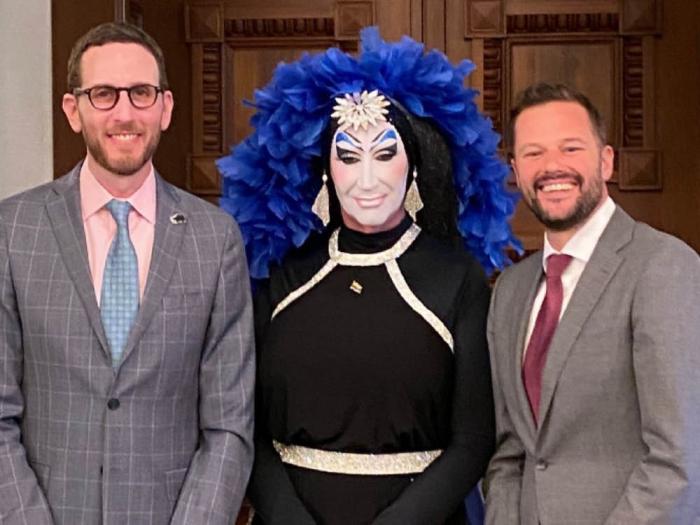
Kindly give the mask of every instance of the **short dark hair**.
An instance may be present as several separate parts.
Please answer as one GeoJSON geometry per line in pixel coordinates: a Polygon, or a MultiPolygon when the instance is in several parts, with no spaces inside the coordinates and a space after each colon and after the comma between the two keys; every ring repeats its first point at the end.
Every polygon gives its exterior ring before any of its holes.
{"type": "Polygon", "coordinates": [[[555,101],[574,102],[582,106],[587,112],[593,130],[601,145],[606,144],[606,129],[604,121],[599,111],[585,95],[574,88],[564,84],[550,84],[541,82],[529,86],[517,95],[515,107],[511,110],[506,137],[506,148],[512,155],[515,139],[515,123],[517,118],[525,109],[555,101]]]}
{"type": "Polygon", "coordinates": [[[168,83],[163,53],[160,47],[152,37],[138,27],[127,23],[107,22],[92,28],[75,43],[71,52],[68,62],[67,87],[70,93],[82,84],[81,71],[81,60],[85,51],[91,47],[100,46],[110,43],[132,43],[139,44],[151,53],[157,63],[159,74],[159,88],[168,89],[168,83]]]}

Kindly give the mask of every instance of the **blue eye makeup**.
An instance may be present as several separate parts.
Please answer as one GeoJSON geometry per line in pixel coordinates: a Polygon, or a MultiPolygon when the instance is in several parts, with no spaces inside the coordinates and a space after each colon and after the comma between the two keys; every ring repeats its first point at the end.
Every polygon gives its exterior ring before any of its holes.
{"type": "Polygon", "coordinates": [[[391,128],[388,128],[383,135],[380,140],[383,142],[383,141],[392,139],[397,140],[398,140],[398,136],[395,130],[391,128]]]}
{"type": "Polygon", "coordinates": [[[338,132],[336,136],[336,141],[335,139],[336,144],[342,142],[347,142],[352,145],[356,147],[357,141],[352,140],[350,136],[347,133],[343,132],[338,132]]]}
{"type": "Polygon", "coordinates": [[[397,154],[398,148],[398,136],[396,132],[393,128],[388,128],[374,139],[374,145],[372,149],[376,149],[374,155],[377,160],[384,161],[389,161],[397,154]],[[391,144],[384,146],[385,142],[391,142],[391,144]]]}
{"type": "MultiPolygon", "coordinates": [[[[398,151],[398,135],[395,129],[391,128],[387,128],[376,135],[368,146],[368,152],[377,160],[384,161],[388,161],[395,157],[398,151]]],[[[345,131],[338,131],[335,137],[335,150],[337,158],[342,162],[346,164],[354,164],[360,161],[362,152],[365,148],[362,142],[351,134],[345,131]]]]}

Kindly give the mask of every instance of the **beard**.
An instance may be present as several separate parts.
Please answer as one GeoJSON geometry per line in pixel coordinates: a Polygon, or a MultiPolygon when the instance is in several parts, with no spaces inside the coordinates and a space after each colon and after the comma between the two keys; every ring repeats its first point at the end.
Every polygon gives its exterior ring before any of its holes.
{"type": "MultiPolygon", "coordinates": [[[[161,130],[157,128],[146,144],[141,155],[133,156],[122,156],[116,159],[110,159],[104,149],[95,135],[89,134],[84,126],[83,128],[83,136],[88,151],[95,161],[104,169],[115,174],[123,176],[130,176],[138,172],[144,165],[150,161],[154,154],[159,142],[161,134],[161,130]]],[[[129,129],[119,129],[118,132],[127,133],[134,131],[129,129]]]]}
{"type": "Polygon", "coordinates": [[[588,187],[584,187],[584,178],[577,172],[566,172],[546,173],[535,181],[534,187],[539,182],[548,178],[556,178],[564,176],[574,179],[581,190],[581,194],[577,199],[572,210],[566,215],[562,217],[552,217],[541,205],[536,196],[538,191],[534,189],[534,195],[529,199],[525,199],[528,206],[533,212],[539,221],[548,229],[554,231],[564,231],[569,230],[585,222],[597,207],[603,198],[603,189],[604,181],[599,167],[595,177],[591,178],[588,187]]]}

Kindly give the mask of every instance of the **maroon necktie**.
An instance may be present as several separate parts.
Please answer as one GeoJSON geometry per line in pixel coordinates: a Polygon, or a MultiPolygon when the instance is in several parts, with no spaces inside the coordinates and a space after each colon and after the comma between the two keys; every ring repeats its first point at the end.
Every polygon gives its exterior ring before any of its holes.
{"type": "Polygon", "coordinates": [[[546,360],[547,352],[553,335],[558,323],[562,305],[563,291],[561,276],[571,260],[572,256],[561,254],[553,254],[547,258],[546,281],[546,293],[541,307],[538,313],[532,334],[529,341],[522,369],[523,381],[536,425],[538,423],[539,407],[541,392],[542,374],[546,360]]]}

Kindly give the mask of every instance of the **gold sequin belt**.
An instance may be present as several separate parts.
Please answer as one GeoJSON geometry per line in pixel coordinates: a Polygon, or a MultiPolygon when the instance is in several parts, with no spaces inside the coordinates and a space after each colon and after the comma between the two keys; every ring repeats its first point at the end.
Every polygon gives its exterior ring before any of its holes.
{"type": "Polygon", "coordinates": [[[444,451],[436,450],[381,454],[336,452],[293,445],[286,445],[273,440],[273,445],[283,463],[309,469],[332,473],[356,475],[392,475],[415,474],[423,472],[444,451]]]}

